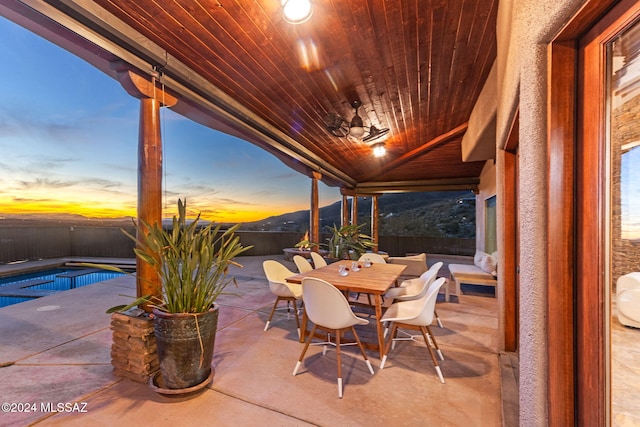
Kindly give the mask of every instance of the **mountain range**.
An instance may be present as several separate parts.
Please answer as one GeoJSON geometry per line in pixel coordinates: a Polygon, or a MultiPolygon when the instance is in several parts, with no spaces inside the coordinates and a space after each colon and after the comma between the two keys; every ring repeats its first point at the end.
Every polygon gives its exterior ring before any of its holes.
{"type": "MultiPolygon", "coordinates": [[[[399,193],[391,193],[380,196],[378,200],[379,222],[379,234],[384,235],[406,235],[471,238],[475,237],[475,195],[469,191],[450,191],[448,192],[399,193]]],[[[262,231],[277,231],[306,232],[309,226],[309,210],[302,210],[266,218],[259,221],[243,223],[241,230],[262,231]]],[[[339,225],[341,221],[341,202],[337,202],[319,209],[321,232],[325,231],[327,226],[339,225]]],[[[358,224],[370,224],[371,197],[360,197],[358,201],[358,224]]]]}

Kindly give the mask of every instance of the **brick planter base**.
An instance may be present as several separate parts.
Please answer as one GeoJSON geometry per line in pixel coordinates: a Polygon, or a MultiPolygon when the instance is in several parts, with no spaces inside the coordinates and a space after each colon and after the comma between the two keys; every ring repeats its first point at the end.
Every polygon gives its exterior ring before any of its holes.
{"type": "Polygon", "coordinates": [[[112,362],[115,375],[142,383],[147,383],[149,379],[159,368],[156,343],[154,334],[153,321],[146,315],[136,316],[124,313],[113,313],[111,320],[111,328],[113,332],[113,340],[111,352],[112,362]]]}

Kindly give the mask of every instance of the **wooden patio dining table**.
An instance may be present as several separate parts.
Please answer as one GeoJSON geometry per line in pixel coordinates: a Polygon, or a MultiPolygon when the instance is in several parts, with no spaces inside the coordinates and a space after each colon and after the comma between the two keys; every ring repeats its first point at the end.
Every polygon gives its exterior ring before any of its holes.
{"type": "MultiPolygon", "coordinates": [[[[377,344],[363,341],[363,345],[370,349],[378,350],[381,358],[383,357],[384,345],[383,329],[380,320],[382,316],[382,296],[389,288],[393,286],[406,267],[400,264],[374,264],[366,268],[360,262],[360,271],[351,271],[351,261],[346,260],[333,263],[310,271],[306,273],[294,275],[285,279],[291,283],[302,283],[302,278],[309,277],[321,279],[330,283],[343,292],[352,292],[368,294],[373,297],[373,305],[375,312],[377,336],[377,344]],[[347,276],[342,276],[337,272],[341,264],[349,269],[347,276]]],[[[300,338],[301,342],[305,340],[306,330],[306,322],[303,322],[302,332],[300,338]]]]}

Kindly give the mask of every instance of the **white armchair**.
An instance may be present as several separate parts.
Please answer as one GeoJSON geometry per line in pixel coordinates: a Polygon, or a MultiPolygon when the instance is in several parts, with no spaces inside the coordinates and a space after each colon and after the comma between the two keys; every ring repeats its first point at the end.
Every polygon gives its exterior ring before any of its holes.
{"type": "Polygon", "coordinates": [[[624,325],[633,327],[640,328],[640,272],[634,272],[621,276],[617,281],[616,288],[616,296],[617,316],[620,323],[624,325]]]}
{"type": "Polygon", "coordinates": [[[402,257],[390,257],[386,262],[393,264],[402,264],[408,266],[403,273],[403,276],[410,276],[417,277],[421,275],[428,270],[427,261],[427,257],[425,253],[420,253],[422,254],[402,257]]]}

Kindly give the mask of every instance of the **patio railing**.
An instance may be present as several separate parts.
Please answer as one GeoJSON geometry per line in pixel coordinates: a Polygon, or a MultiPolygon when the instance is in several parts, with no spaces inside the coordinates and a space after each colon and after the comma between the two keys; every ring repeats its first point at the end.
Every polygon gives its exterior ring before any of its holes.
{"type": "MultiPolygon", "coordinates": [[[[132,258],[134,243],[117,227],[79,226],[40,226],[36,227],[0,227],[0,264],[14,261],[56,258],[73,256],[78,257],[97,257],[132,258]]],[[[473,255],[475,251],[475,239],[443,238],[437,237],[387,236],[379,236],[379,249],[395,256],[421,252],[454,255],[473,255]]],[[[244,245],[255,245],[246,255],[271,255],[282,254],[283,248],[292,247],[302,238],[300,232],[278,232],[240,231],[239,234],[244,245]]],[[[136,231],[131,228],[126,230],[132,234],[136,231]]],[[[328,236],[321,236],[321,241],[325,241],[328,236]]]]}

